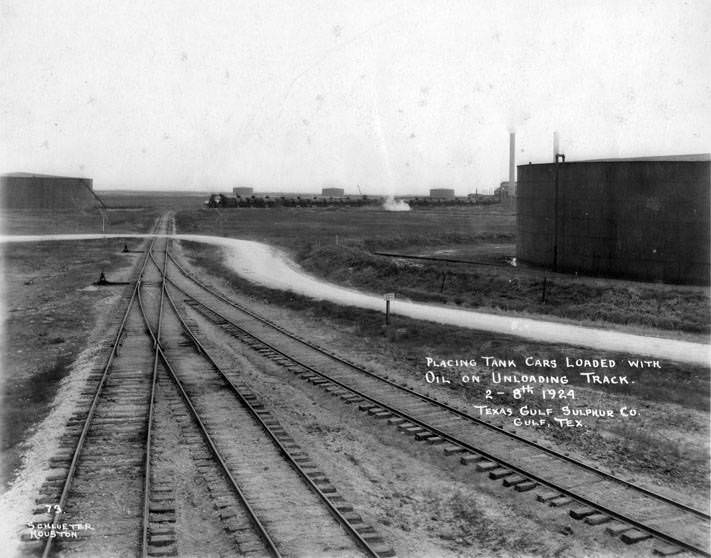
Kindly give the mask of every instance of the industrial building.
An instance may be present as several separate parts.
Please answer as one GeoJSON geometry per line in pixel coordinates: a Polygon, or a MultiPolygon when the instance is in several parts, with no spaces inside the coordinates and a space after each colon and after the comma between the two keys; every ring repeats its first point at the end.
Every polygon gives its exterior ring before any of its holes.
{"type": "Polygon", "coordinates": [[[254,191],[255,190],[251,187],[237,187],[233,188],[233,195],[236,197],[247,197],[253,195],[254,191]]]}
{"type": "Polygon", "coordinates": [[[429,197],[435,199],[451,199],[455,198],[455,189],[439,188],[430,189],[429,193],[429,197]]]}
{"type": "Polygon", "coordinates": [[[4,209],[81,209],[105,206],[99,197],[94,193],[92,179],[85,178],[67,177],[25,173],[12,173],[0,176],[0,206],[4,209]]]}
{"type": "Polygon", "coordinates": [[[680,156],[519,165],[517,187],[517,256],[519,260],[557,271],[675,283],[709,284],[709,253],[711,234],[709,219],[711,180],[711,157],[707,155],[680,156]]]}
{"type": "Polygon", "coordinates": [[[321,195],[325,197],[341,197],[345,196],[343,188],[328,187],[326,188],[322,188],[322,192],[321,195]]]}
{"type": "Polygon", "coordinates": [[[495,194],[502,200],[511,198],[515,197],[516,187],[516,182],[511,183],[510,181],[502,181],[499,187],[495,190],[495,194]]]}

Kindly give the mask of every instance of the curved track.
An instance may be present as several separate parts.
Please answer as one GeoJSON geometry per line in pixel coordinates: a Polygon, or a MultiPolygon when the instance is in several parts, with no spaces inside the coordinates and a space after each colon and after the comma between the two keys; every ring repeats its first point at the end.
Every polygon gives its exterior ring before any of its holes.
{"type": "MultiPolygon", "coordinates": [[[[395,555],[372,527],[365,524],[308,456],[249,389],[246,385],[239,383],[239,373],[229,374],[222,370],[198,340],[176,304],[164,288],[165,274],[162,274],[163,289],[170,311],[160,315],[163,337],[158,337],[158,330],[146,322],[166,370],[171,378],[232,489],[248,512],[250,521],[258,530],[265,547],[259,550],[272,555],[326,555],[387,557],[395,555]]],[[[152,257],[156,268],[165,268],[167,256],[161,265],[152,257]]],[[[241,551],[245,545],[237,541],[241,551]]],[[[253,544],[248,541],[251,550],[255,550],[253,544]]]]}
{"type": "MultiPolygon", "coordinates": [[[[241,551],[251,544],[250,550],[266,555],[277,557],[281,555],[248,501],[226,462],[213,437],[208,431],[202,418],[193,404],[165,353],[164,347],[165,341],[163,334],[166,328],[170,336],[170,324],[165,328],[164,302],[166,298],[165,283],[165,267],[168,259],[166,257],[161,265],[157,263],[151,249],[148,254],[155,265],[154,271],[158,274],[155,283],[158,287],[160,304],[153,320],[149,318],[150,312],[146,311],[143,299],[139,291],[138,301],[143,311],[145,328],[152,341],[155,352],[155,369],[160,364],[173,382],[186,407],[192,415],[194,421],[210,453],[211,460],[218,465],[220,473],[228,484],[229,490],[236,498],[237,502],[228,502],[232,507],[239,508],[240,517],[247,521],[257,536],[258,542],[249,534],[243,534],[238,544],[241,551]]],[[[144,525],[144,543],[150,530],[148,512],[146,513],[144,525]]],[[[154,531],[163,532],[165,525],[154,525],[154,531]]],[[[147,483],[150,476],[148,470],[146,475],[147,483]]],[[[147,502],[146,512],[150,504],[147,502]]]]}
{"type": "Polygon", "coordinates": [[[240,463],[232,467],[248,499],[254,504],[257,516],[263,515],[266,529],[272,533],[280,552],[291,555],[333,554],[338,556],[361,555],[383,557],[395,555],[373,528],[363,521],[303,450],[241,380],[239,373],[223,371],[199,341],[171,296],[166,294],[173,313],[173,339],[162,344],[161,354],[173,378],[197,417],[202,413],[207,417],[214,408],[229,410],[228,422],[218,413],[213,416],[208,427],[226,450],[224,460],[229,464],[240,463]],[[189,355],[179,341],[186,337],[195,350],[189,355]],[[178,363],[174,368],[168,364],[171,359],[178,363]],[[276,501],[272,495],[275,491],[281,495],[276,501]],[[269,491],[264,490],[265,483],[271,487],[269,491]],[[304,537],[304,533],[311,533],[312,537],[304,537]]]}
{"type": "Polygon", "coordinates": [[[654,537],[666,544],[664,551],[687,550],[709,556],[709,514],[616,477],[480,420],[462,411],[365,369],[280,327],[204,284],[191,275],[171,256],[171,264],[168,268],[169,282],[193,308],[230,334],[286,367],[293,373],[351,404],[356,404],[376,420],[384,421],[425,443],[443,446],[446,454],[460,454],[462,463],[471,465],[521,492],[533,490],[540,501],[556,506],[571,506],[570,514],[593,525],[606,523],[608,531],[631,543],[654,537]]]}

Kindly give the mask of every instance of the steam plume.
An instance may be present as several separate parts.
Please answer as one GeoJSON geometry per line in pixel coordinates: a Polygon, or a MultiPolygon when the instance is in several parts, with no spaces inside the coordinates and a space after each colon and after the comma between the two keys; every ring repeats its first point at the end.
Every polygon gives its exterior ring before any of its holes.
{"type": "Polygon", "coordinates": [[[383,209],[390,211],[410,211],[411,208],[408,203],[403,200],[398,200],[396,201],[392,195],[389,195],[383,204],[383,209]]]}

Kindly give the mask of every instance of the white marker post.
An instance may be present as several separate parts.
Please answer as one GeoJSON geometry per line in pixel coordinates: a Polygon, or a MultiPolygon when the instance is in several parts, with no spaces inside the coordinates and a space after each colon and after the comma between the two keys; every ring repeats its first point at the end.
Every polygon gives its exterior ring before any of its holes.
{"type": "Polygon", "coordinates": [[[386,303],[385,318],[385,324],[389,326],[389,323],[390,301],[395,299],[395,293],[387,293],[383,295],[383,296],[386,303]]]}
{"type": "Polygon", "coordinates": [[[107,216],[105,211],[101,208],[99,208],[100,216],[101,214],[102,224],[102,234],[105,234],[105,224],[106,218],[107,216]]]}

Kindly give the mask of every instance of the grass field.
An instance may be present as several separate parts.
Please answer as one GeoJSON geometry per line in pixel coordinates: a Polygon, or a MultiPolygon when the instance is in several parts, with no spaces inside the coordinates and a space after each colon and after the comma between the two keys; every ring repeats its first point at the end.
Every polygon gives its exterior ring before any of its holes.
{"type": "Polygon", "coordinates": [[[162,212],[157,208],[147,207],[132,209],[111,209],[105,212],[104,220],[98,210],[75,211],[71,210],[26,210],[0,211],[0,233],[10,235],[63,234],[75,234],[84,233],[88,234],[113,233],[140,233],[149,231],[152,224],[162,212]]]}
{"type": "Polygon", "coordinates": [[[92,285],[103,270],[110,281],[122,280],[137,254],[121,254],[122,244],[115,239],[78,242],[45,242],[12,244],[3,247],[2,265],[7,296],[3,302],[6,314],[6,353],[2,355],[2,370],[0,398],[0,422],[2,445],[0,449],[0,483],[11,479],[23,448],[22,443],[31,431],[49,412],[57,390],[78,356],[87,346],[99,320],[111,310],[110,302],[123,291],[121,286],[97,288],[92,285]]]}
{"type": "Polygon", "coordinates": [[[710,290],[705,288],[579,277],[505,265],[506,258],[515,254],[515,216],[502,207],[489,206],[467,209],[396,212],[368,209],[195,210],[177,212],[178,232],[221,235],[268,242],[286,249],[308,271],[335,282],[376,292],[396,292],[399,296],[415,300],[453,304],[494,312],[517,312],[526,315],[544,315],[580,322],[587,325],[649,328],[695,335],[697,340],[711,332],[710,290]],[[467,265],[376,256],[376,251],[395,251],[410,254],[444,255],[449,258],[468,258],[502,265],[467,265]]]}
{"type": "Polygon", "coordinates": [[[203,202],[209,198],[209,192],[170,192],[119,190],[100,190],[96,192],[105,204],[112,210],[146,208],[153,208],[161,210],[190,210],[201,207],[203,202]]]}
{"type": "MultiPolygon", "coordinates": [[[[122,290],[119,286],[98,289],[92,286],[103,270],[110,281],[120,281],[129,278],[125,275],[137,255],[121,253],[124,242],[114,239],[91,241],[18,243],[0,244],[0,265],[5,295],[1,305],[4,311],[5,329],[4,352],[0,357],[0,438],[0,485],[10,481],[21,457],[24,442],[37,424],[49,413],[56,394],[80,353],[87,348],[97,327],[111,310],[111,303],[122,290]]],[[[101,215],[96,211],[23,210],[0,212],[1,233],[19,235],[73,233],[101,233],[101,215]]],[[[161,212],[158,208],[141,208],[131,210],[110,210],[105,225],[106,233],[147,233],[161,212]]],[[[137,239],[126,242],[132,250],[141,243],[137,239]]],[[[98,331],[97,336],[105,335],[106,331],[98,331]]]]}
{"type": "Polygon", "coordinates": [[[282,208],[266,210],[262,209],[197,209],[190,211],[180,211],[177,216],[179,232],[233,236],[254,240],[268,241],[290,251],[309,250],[314,246],[341,245],[383,248],[407,245],[430,246],[445,244],[459,245],[484,239],[504,241],[510,243],[514,241],[515,218],[511,212],[497,206],[476,206],[470,209],[428,210],[404,212],[392,212],[370,208],[282,208]]]}

